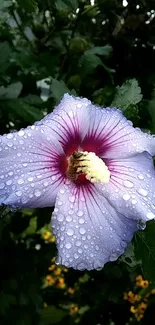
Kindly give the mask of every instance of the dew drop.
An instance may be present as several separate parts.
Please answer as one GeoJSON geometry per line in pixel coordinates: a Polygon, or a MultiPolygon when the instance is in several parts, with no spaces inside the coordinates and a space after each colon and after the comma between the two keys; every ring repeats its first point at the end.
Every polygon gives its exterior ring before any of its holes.
{"type": "Polygon", "coordinates": [[[17,183],[19,184],[19,185],[24,183],[24,180],[22,179],[18,179],[17,183]]]}
{"type": "Polygon", "coordinates": [[[21,197],[22,196],[22,192],[21,191],[17,191],[16,193],[15,191],[16,196],[21,197]]]}
{"type": "Polygon", "coordinates": [[[155,218],[155,214],[151,213],[153,212],[148,212],[147,214],[147,218],[150,219],[150,220],[155,218]]]}
{"type": "Polygon", "coordinates": [[[71,242],[70,244],[69,242],[65,244],[65,247],[68,249],[72,248],[71,247],[71,242]]]}
{"type": "Polygon", "coordinates": [[[83,253],[83,250],[80,248],[78,248],[78,253],[81,254],[83,253]]]}
{"type": "Polygon", "coordinates": [[[64,189],[60,189],[60,193],[63,194],[65,193],[64,189]]]}
{"type": "Polygon", "coordinates": [[[126,180],[125,182],[124,180],[124,186],[128,188],[132,188],[133,187],[133,183],[130,181],[126,180]]]}
{"type": "Polygon", "coordinates": [[[69,215],[67,215],[66,220],[67,222],[71,222],[72,221],[72,217],[69,215]]]}
{"type": "Polygon", "coordinates": [[[84,212],[79,210],[77,213],[77,216],[81,217],[81,215],[82,217],[84,213],[82,213],[84,212]]]}
{"type": "Polygon", "coordinates": [[[80,241],[76,241],[75,244],[78,248],[81,244],[81,242],[80,241]]]}
{"type": "Polygon", "coordinates": [[[77,258],[79,257],[77,253],[75,253],[74,256],[75,259],[79,259],[77,258]]]}
{"type": "Polygon", "coordinates": [[[132,202],[133,205],[137,204],[137,200],[133,199],[132,202]]]}
{"type": "Polygon", "coordinates": [[[27,181],[28,180],[30,182],[31,182],[35,179],[32,177],[28,177],[27,181]]]}
{"type": "Polygon", "coordinates": [[[145,197],[149,194],[148,193],[145,189],[142,188],[138,190],[138,193],[143,196],[145,197]]]}
{"type": "Polygon", "coordinates": [[[141,174],[139,174],[138,177],[141,181],[142,180],[144,179],[144,176],[141,174]]]}
{"type": "Polygon", "coordinates": [[[61,214],[59,214],[58,217],[58,221],[62,222],[64,220],[64,216],[61,214]]]}
{"type": "Polygon", "coordinates": [[[63,204],[62,201],[58,200],[57,204],[60,206],[63,204]]]}
{"type": "Polygon", "coordinates": [[[84,222],[85,222],[83,218],[81,218],[78,220],[79,224],[84,224],[84,222]]]}
{"type": "Polygon", "coordinates": [[[25,134],[23,130],[20,130],[18,133],[19,136],[24,136],[24,134],[25,134]]]}
{"type": "Polygon", "coordinates": [[[67,231],[68,236],[72,236],[74,234],[74,230],[71,228],[70,227],[67,231]]]}
{"type": "Polygon", "coordinates": [[[69,197],[69,201],[72,203],[76,202],[75,201],[75,195],[74,197],[73,195],[69,197]]]}
{"type": "Polygon", "coordinates": [[[79,234],[83,234],[82,235],[86,233],[86,230],[84,228],[80,228],[79,232],[81,233],[79,234]]]}
{"type": "Polygon", "coordinates": [[[130,195],[128,194],[124,194],[123,197],[124,200],[127,201],[130,199],[130,195]]]}
{"type": "Polygon", "coordinates": [[[12,180],[7,180],[6,183],[6,185],[11,185],[12,184],[12,180]]]}
{"type": "Polygon", "coordinates": [[[48,181],[46,179],[44,182],[43,180],[43,184],[46,188],[48,185],[48,181]]]}
{"type": "Polygon", "coordinates": [[[41,195],[41,194],[40,190],[36,189],[34,192],[34,194],[36,197],[40,197],[41,195]]]}
{"type": "Polygon", "coordinates": [[[5,186],[5,184],[3,183],[0,184],[0,189],[3,189],[5,186]]]}

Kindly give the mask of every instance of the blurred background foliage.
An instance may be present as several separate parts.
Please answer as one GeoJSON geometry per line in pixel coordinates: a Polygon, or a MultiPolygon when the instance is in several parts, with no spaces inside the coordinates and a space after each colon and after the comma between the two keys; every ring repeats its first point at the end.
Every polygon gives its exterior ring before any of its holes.
{"type": "MultiPolygon", "coordinates": [[[[100,0],[96,1],[80,0],[0,0],[0,130],[1,134],[19,129],[35,122],[51,111],[58,102],[64,93],[88,97],[95,103],[104,106],[118,106],[135,125],[147,132],[155,133],[155,2],[151,0],[100,0]]],[[[123,256],[116,263],[108,263],[102,271],[80,272],[64,268],[55,264],[56,249],[55,242],[50,225],[50,221],[52,209],[46,209],[15,211],[2,207],[0,213],[0,283],[1,287],[0,296],[0,324],[27,325],[78,324],[103,325],[117,325],[142,323],[151,325],[155,323],[154,305],[155,301],[155,223],[150,221],[144,231],[144,225],[139,224],[139,230],[123,256]]]]}

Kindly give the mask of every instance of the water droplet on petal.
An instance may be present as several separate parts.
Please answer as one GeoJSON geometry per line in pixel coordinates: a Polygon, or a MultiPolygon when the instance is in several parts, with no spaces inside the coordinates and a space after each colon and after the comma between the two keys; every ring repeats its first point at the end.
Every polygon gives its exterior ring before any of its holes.
{"type": "Polygon", "coordinates": [[[49,181],[45,180],[44,179],[43,184],[46,188],[48,186],[48,182],[49,181]]]}
{"type": "Polygon", "coordinates": [[[70,227],[67,231],[68,236],[72,236],[74,234],[74,230],[71,228],[70,227]]]}
{"type": "Polygon", "coordinates": [[[124,182],[124,186],[128,188],[132,188],[133,187],[133,183],[131,181],[125,180],[124,182]]]}
{"type": "Polygon", "coordinates": [[[150,219],[150,220],[155,218],[155,214],[151,213],[153,212],[148,212],[147,214],[147,218],[150,219]]]}
{"type": "Polygon", "coordinates": [[[81,263],[83,262],[79,263],[77,266],[77,269],[83,271],[87,268],[86,267],[85,263],[81,263]]]}
{"type": "Polygon", "coordinates": [[[75,195],[74,197],[73,195],[69,197],[69,201],[72,203],[76,202],[75,201],[75,195]]]}
{"type": "Polygon", "coordinates": [[[82,233],[82,235],[86,233],[86,230],[84,228],[80,228],[79,231],[81,235],[82,233]]]}
{"type": "Polygon", "coordinates": [[[81,218],[78,220],[79,224],[84,224],[84,222],[85,222],[83,218],[81,218]]]}
{"type": "Polygon", "coordinates": [[[40,190],[36,189],[34,192],[34,194],[36,197],[40,197],[41,195],[41,194],[40,190]]]}
{"type": "Polygon", "coordinates": [[[30,182],[31,182],[35,179],[32,177],[28,177],[27,181],[28,180],[30,182]]]}
{"type": "Polygon", "coordinates": [[[15,193],[18,197],[22,196],[22,192],[20,191],[16,191],[15,193]]]}
{"type": "Polygon", "coordinates": [[[60,206],[63,204],[62,201],[58,200],[57,204],[60,206]]]}
{"type": "Polygon", "coordinates": [[[69,215],[67,215],[66,220],[67,222],[71,222],[72,221],[72,217],[69,215]]]}
{"type": "Polygon", "coordinates": [[[6,185],[11,185],[12,184],[12,180],[7,180],[6,183],[6,185]]]}
{"type": "Polygon", "coordinates": [[[25,134],[23,130],[20,130],[18,133],[19,136],[24,136],[24,134],[25,134]]]}
{"type": "Polygon", "coordinates": [[[123,197],[124,200],[127,201],[130,199],[130,195],[128,194],[124,194],[123,197]]]}
{"type": "Polygon", "coordinates": [[[3,189],[5,186],[5,184],[3,183],[0,184],[0,189],[3,189]]]}
{"type": "Polygon", "coordinates": [[[133,205],[137,204],[137,200],[133,199],[132,202],[133,205]]]}
{"type": "Polygon", "coordinates": [[[145,197],[149,194],[148,193],[145,189],[142,188],[138,190],[138,193],[143,196],[145,197]]]}
{"type": "Polygon", "coordinates": [[[70,249],[72,245],[71,246],[71,242],[70,244],[69,242],[65,244],[65,247],[68,249],[70,249]]]}
{"type": "Polygon", "coordinates": [[[142,180],[144,179],[144,176],[141,174],[139,174],[138,177],[141,181],[142,180]]]}
{"type": "Polygon", "coordinates": [[[57,220],[58,218],[58,221],[62,222],[64,220],[64,216],[60,214],[59,213],[57,220]]]}
{"type": "Polygon", "coordinates": [[[63,194],[65,193],[64,189],[60,189],[60,193],[63,194]]]}
{"type": "Polygon", "coordinates": [[[83,216],[84,213],[82,213],[84,212],[79,210],[77,213],[77,216],[80,216],[78,217],[83,216]]]}
{"type": "Polygon", "coordinates": [[[79,247],[81,244],[81,242],[80,241],[76,241],[75,244],[75,245],[79,247]]]}
{"type": "Polygon", "coordinates": [[[75,253],[74,256],[75,259],[79,259],[77,258],[79,257],[77,253],[75,253]]]}

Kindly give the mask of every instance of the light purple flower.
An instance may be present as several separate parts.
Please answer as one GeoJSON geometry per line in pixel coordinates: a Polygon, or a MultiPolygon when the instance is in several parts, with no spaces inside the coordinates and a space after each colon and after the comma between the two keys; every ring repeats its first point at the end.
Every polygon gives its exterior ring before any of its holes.
{"type": "Polygon", "coordinates": [[[66,266],[81,270],[99,268],[104,266],[107,261],[114,261],[123,253],[126,246],[131,240],[139,222],[145,223],[147,221],[155,218],[155,208],[153,204],[155,199],[155,175],[152,157],[155,153],[155,138],[150,135],[144,133],[139,129],[132,127],[131,122],[127,121],[120,111],[114,108],[102,108],[92,105],[90,100],[72,97],[66,94],[60,103],[51,114],[47,115],[44,119],[34,125],[13,133],[1,136],[0,141],[0,203],[13,207],[45,207],[55,205],[52,220],[53,230],[56,236],[58,252],[58,262],[66,266]]]}

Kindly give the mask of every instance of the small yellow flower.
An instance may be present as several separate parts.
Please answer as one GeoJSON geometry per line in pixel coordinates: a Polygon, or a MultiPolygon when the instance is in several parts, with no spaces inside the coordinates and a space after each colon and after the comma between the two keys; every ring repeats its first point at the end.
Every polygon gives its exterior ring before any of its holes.
{"type": "Polygon", "coordinates": [[[137,294],[136,294],[134,298],[136,302],[140,301],[141,299],[141,295],[137,294]]]}
{"type": "Polygon", "coordinates": [[[130,290],[127,294],[127,299],[130,303],[134,303],[135,301],[135,296],[133,292],[131,291],[130,290]]]}
{"type": "Polygon", "coordinates": [[[69,269],[65,268],[62,270],[66,273],[69,271],[67,270],[69,269]]]}
{"type": "Polygon", "coordinates": [[[69,287],[67,291],[68,293],[72,295],[73,293],[74,295],[75,290],[73,288],[69,287]]]}
{"type": "Polygon", "coordinates": [[[139,321],[143,318],[143,314],[137,314],[136,317],[137,321],[139,321]]]}
{"type": "Polygon", "coordinates": [[[78,312],[79,309],[77,305],[73,304],[72,304],[70,308],[70,314],[72,315],[78,312]]]}
{"type": "Polygon", "coordinates": [[[56,239],[55,236],[52,236],[49,240],[50,243],[54,243],[56,239]]]}
{"type": "Polygon", "coordinates": [[[48,230],[47,232],[45,232],[43,236],[44,240],[48,240],[50,238],[51,234],[48,230]]]}
{"type": "Polygon", "coordinates": [[[56,286],[57,288],[64,289],[66,286],[64,278],[60,277],[57,279],[56,286]]]}
{"type": "Polygon", "coordinates": [[[141,302],[138,307],[138,310],[142,313],[144,313],[145,309],[146,311],[147,305],[147,304],[143,302],[141,302]]]}
{"type": "Polygon", "coordinates": [[[139,285],[143,288],[147,288],[149,284],[150,283],[146,280],[142,280],[144,281],[141,281],[141,285],[139,285]]]}
{"type": "Polygon", "coordinates": [[[55,279],[50,275],[47,275],[45,279],[47,285],[53,285],[55,283],[55,279]]]}
{"type": "Polygon", "coordinates": [[[44,308],[47,308],[48,307],[47,303],[44,302],[44,308]]]}
{"type": "Polygon", "coordinates": [[[61,268],[56,268],[54,272],[54,275],[60,275],[62,271],[61,268]]]}
{"type": "Polygon", "coordinates": [[[132,305],[130,308],[130,310],[132,313],[136,313],[137,311],[137,309],[132,305]]]}
{"type": "Polygon", "coordinates": [[[56,267],[56,265],[51,265],[48,269],[49,271],[53,271],[56,267]]]}
{"type": "Polygon", "coordinates": [[[151,294],[155,294],[155,289],[152,289],[151,292],[151,294]]]}

